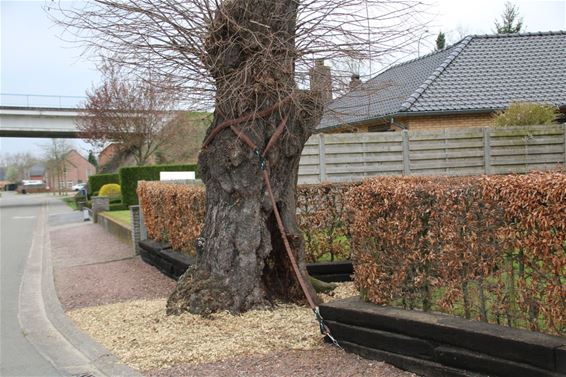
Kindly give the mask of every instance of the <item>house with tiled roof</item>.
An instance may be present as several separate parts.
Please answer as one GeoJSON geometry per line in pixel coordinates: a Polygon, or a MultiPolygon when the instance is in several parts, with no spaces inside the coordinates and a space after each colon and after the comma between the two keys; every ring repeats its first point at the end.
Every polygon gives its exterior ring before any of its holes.
{"type": "Polygon", "coordinates": [[[27,176],[28,174],[29,180],[45,181],[46,172],[46,168],[44,164],[42,163],[37,163],[33,165],[32,165],[29,170],[27,176]]]}
{"type": "Polygon", "coordinates": [[[514,102],[530,102],[548,104],[558,107],[564,119],[566,112],[566,31],[516,34],[478,35],[469,36],[447,48],[410,61],[393,66],[366,82],[359,84],[353,90],[329,103],[316,132],[370,132],[406,129],[424,129],[492,126],[494,113],[505,109],[514,102]]]}

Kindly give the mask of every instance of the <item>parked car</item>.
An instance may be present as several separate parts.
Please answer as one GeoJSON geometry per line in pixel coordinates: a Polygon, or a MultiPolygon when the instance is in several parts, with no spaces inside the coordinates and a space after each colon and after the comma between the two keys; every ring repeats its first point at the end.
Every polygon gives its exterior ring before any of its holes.
{"type": "Polygon", "coordinates": [[[21,184],[17,187],[16,191],[21,194],[43,192],[47,191],[46,187],[44,182],[40,180],[23,180],[21,184]]]}
{"type": "Polygon", "coordinates": [[[80,191],[87,185],[84,183],[79,183],[77,184],[72,186],[72,190],[75,191],[80,191]]]}

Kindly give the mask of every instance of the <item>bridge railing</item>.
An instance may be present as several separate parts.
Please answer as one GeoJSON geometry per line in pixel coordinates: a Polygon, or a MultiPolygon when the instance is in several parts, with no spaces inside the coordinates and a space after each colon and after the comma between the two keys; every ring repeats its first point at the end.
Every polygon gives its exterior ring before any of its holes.
{"type": "Polygon", "coordinates": [[[0,106],[24,107],[35,108],[78,108],[87,98],[83,96],[57,96],[33,94],[0,93],[0,106]]]}

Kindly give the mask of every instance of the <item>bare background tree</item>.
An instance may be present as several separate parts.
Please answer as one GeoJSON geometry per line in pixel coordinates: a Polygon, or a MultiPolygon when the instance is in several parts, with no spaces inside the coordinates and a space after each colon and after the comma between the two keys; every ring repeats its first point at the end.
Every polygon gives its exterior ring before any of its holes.
{"type": "Polygon", "coordinates": [[[66,186],[67,182],[66,175],[66,155],[71,149],[70,144],[64,139],[51,139],[50,143],[43,145],[45,166],[49,180],[52,184],[51,190],[53,193],[57,192],[60,196],[67,190],[66,186]]]}
{"type": "MultiPolygon", "coordinates": [[[[296,300],[303,297],[297,281],[293,275],[283,240],[290,242],[302,274],[306,275],[302,236],[297,227],[295,193],[300,155],[306,141],[320,120],[327,95],[326,88],[305,89],[316,60],[323,59],[330,62],[376,60],[410,46],[425,30],[419,19],[420,2],[408,0],[387,1],[377,0],[228,0],[224,1],[190,0],[181,2],[174,0],[97,0],[80,9],[63,9],[58,19],[90,48],[102,53],[134,72],[140,72],[150,67],[158,82],[183,90],[185,101],[205,109],[214,108],[214,117],[199,157],[199,169],[206,188],[206,215],[197,265],[182,277],[168,302],[168,313],[178,313],[184,310],[204,314],[221,310],[238,312],[269,305],[277,298],[296,300]],[[268,182],[273,190],[274,202],[281,215],[286,234],[281,235],[269,195],[268,182]],[[269,180],[263,180],[265,167],[269,180]]],[[[312,286],[307,288],[311,295],[315,296],[312,286]]]]}
{"type": "Polygon", "coordinates": [[[104,79],[101,85],[87,92],[87,99],[80,117],[77,122],[80,132],[96,147],[112,142],[117,143],[123,151],[133,156],[138,167],[147,164],[156,151],[166,145],[174,135],[175,125],[178,121],[176,114],[177,97],[175,89],[169,86],[158,86],[154,84],[149,76],[144,77],[129,75],[123,72],[119,67],[112,63],[105,63],[100,70],[104,79]]]}
{"type": "Polygon", "coordinates": [[[7,154],[1,156],[0,161],[0,166],[6,168],[6,180],[15,183],[29,178],[29,171],[31,167],[39,161],[37,157],[28,152],[23,153],[7,154]]]}

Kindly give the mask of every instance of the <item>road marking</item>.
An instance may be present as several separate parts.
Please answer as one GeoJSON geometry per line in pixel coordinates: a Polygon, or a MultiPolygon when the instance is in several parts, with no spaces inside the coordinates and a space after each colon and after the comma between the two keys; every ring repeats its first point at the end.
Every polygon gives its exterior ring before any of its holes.
{"type": "Polygon", "coordinates": [[[37,217],[35,216],[16,216],[12,217],[12,219],[33,219],[37,217]]]}

